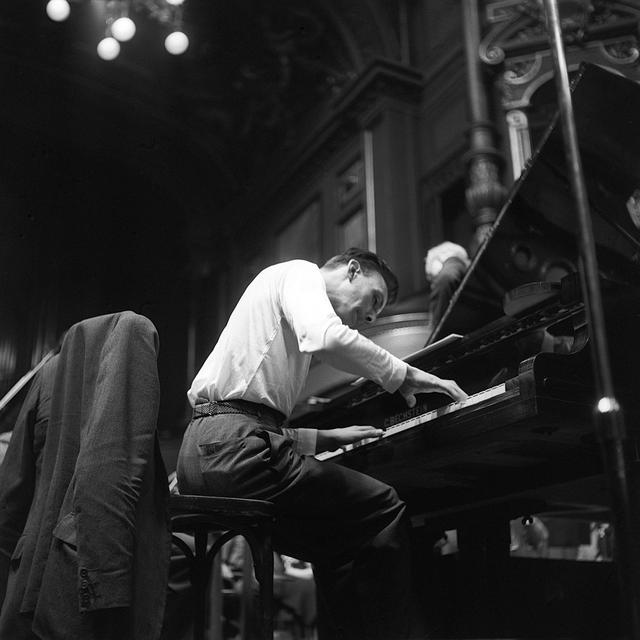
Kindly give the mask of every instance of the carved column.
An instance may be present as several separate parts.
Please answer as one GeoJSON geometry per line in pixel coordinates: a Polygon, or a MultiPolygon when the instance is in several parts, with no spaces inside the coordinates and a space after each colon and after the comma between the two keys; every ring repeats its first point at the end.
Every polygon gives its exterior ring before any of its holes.
{"type": "Polygon", "coordinates": [[[512,173],[514,180],[518,178],[528,160],[531,156],[531,142],[527,114],[522,110],[514,109],[506,112],[506,120],[508,129],[510,153],[511,157],[512,173]]]}
{"type": "Polygon", "coordinates": [[[467,68],[467,80],[471,120],[469,136],[470,140],[470,149],[467,155],[468,167],[468,186],[466,192],[467,208],[474,221],[476,247],[471,247],[472,252],[479,245],[495,220],[505,196],[506,191],[500,180],[501,155],[494,145],[494,126],[489,117],[486,94],[482,78],[481,62],[478,55],[480,40],[480,24],[477,0],[462,0],[463,22],[467,68]]]}

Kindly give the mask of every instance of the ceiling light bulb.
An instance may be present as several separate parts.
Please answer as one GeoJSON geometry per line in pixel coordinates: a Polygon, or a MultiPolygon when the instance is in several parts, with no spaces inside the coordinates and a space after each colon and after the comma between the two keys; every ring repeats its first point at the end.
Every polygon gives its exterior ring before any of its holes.
{"type": "Polygon", "coordinates": [[[116,19],[111,26],[111,32],[114,38],[122,42],[128,41],[133,37],[136,31],[135,23],[128,17],[121,17],[116,19]]]}
{"type": "Polygon", "coordinates": [[[104,37],[98,44],[97,48],[97,52],[100,58],[104,60],[111,60],[115,59],[118,55],[120,51],[120,44],[115,38],[111,37],[104,37]]]}
{"type": "Polygon", "coordinates": [[[175,31],[168,35],[165,40],[165,47],[168,52],[173,55],[179,55],[185,52],[188,47],[189,43],[188,37],[182,31],[175,31]]]}
{"type": "Polygon", "coordinates": [[[166,0],[168,4],[176,6],[183,4],[184,0],[166,0]]]}
{"type": "Polygon", "coordinates": [[[49,0],[46,6],[46,13],[51,20],[59,22],[66,20],[70,13],[70,6],[67,0],[49,0]]]}

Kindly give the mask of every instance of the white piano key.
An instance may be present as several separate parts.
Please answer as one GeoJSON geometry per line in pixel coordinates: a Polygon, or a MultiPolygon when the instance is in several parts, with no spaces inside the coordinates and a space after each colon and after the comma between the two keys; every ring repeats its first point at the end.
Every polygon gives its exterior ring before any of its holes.
{"type": "Polygon", "coordinates": [[[343,454],[344,453],[379,440],[393,436],[399,433],[425,424],[432,421],[437,418],[483,402],[500,395],[506,393],[506,384],[502,383],[469,396],[466,400],[459,402],[453,402],[438,408],[418,415],[390,426],[384,431],[383,435],[378,438],[368,438],[353,444],[346,445],[336,450],[323,452],[316,454],[316,459],[321,460],[326,460],[343,454]]]}

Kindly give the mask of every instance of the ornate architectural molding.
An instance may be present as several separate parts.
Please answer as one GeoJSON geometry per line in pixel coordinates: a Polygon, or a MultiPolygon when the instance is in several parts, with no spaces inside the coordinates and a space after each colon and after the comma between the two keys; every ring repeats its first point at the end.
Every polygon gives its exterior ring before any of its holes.
{"type": "Polygon", "coordinates": [[[459,180],[465,177],[464,148],[458,148],[449,157],[443,160],[426,175],[421,181],[421,187],[422,201],[425,202],[433,198],[459,180]]]}
{"type": "MultiPolygon", "coordinates": [[[[514,178],[518,175],[531,152],[531,143],[528,126],[520,126],[530,115],[533,96],[539,88],[553,78],[553,64],[545,24],[543,0],[485,0],[484,5],[484,34],[478,48],[478,56],[487,68],[495,70],[495,84],[504,114],[509,140],[512,170],[514,178]]],[[[577,69],[583,61],[596,64],[640,82],[640,0],[557,0],[568,68],[572,71],[577,69]]]]}
{"type": "Polygon", "coordinates": [[[511,110],[506,115],[506,119],[508,131],[512,173],[514,180],[518,178],[531,154],[531,145],[529,133],[529,125],[526,113],[520,110],[511,110]]]}
{"type": "Polygon", "coordinates": [[[328,113],[301,137],[294,149],[282,154],[280,161],[273,164],[262,180],[253,187],[262,195],[258,203],[252,191],[247,195],[237,199],[233,204],[233,213],[230,209],[227,216],[238,222],[239,217],[250,219],[256,207],[264,207],[271,198],[276,198],[294,177],[299,182],[310,176],[347,141],[362,132],[391,102],[404,104],[409,108],[418,103],[423,89],[423,77],[420,71],[386,59],[376,59],[332,101],[328,113]]]}
{"type": "MultiPolygon", "coordinates": [[[[542,4],[539,0],[495,0],[485,4],[485,20],[489,27],[480,44],[478,52],[484,64],[501,69],[499,81],[504,109],[522,108],[528,106],[531,95],[549,76],[552,70],[542,4]]],[[[639,78],[638,62],[640,55],[638,32],[640,21],[640,0],[617,2],[602,0],[558,0],[568,65],[572,69],[582,61],[588,61],[639,78]]]]}

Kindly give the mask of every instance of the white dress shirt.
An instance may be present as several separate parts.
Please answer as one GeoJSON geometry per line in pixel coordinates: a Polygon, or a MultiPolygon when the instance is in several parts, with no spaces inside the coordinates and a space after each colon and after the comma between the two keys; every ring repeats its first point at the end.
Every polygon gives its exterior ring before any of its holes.
{"type": "MultiPolygon", "coordinates": [[[[336,314],[328,298],[323,276],[315,264],[301,260],[294,260],[267,267],[249,285],[234,310],[217,343],[193,381],[188,397],[192,405],[212,401],[242,399],[272,407],[289,417],[306,381],[312,354],[338,369],[373,380],[389,392],[397,390],[406,376],[407,364],[344,324],[336,314]]],[[[294,440],[303,439],[298,448],[312,449],[304,453],[315,453],[315,429],[289,431],[314,432],[293,434],[294,440]]]]}

